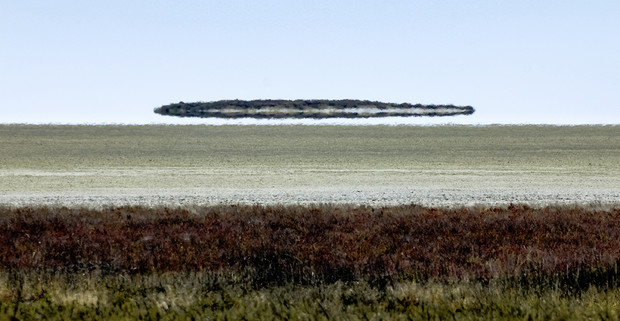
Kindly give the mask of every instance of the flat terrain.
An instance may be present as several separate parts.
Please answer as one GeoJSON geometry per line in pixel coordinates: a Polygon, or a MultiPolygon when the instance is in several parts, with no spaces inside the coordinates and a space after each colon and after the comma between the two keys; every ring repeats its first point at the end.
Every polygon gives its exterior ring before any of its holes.
{"type": "Polygon", "coordinates": [[[618,320],[620,245],[620,126],[555,127],[551,126],[449,126],[429,127],[395,126],[56,126],[0,125],[0,319],[14,320],[119,319],[389,319],[618,320]],[[339,203],[302,206],[276,204],[339,203]],[[382,206],[413,203],[447,209],[412,205],[382,206]],[[545,207],[529,205],[572,204],[545,207]]]}
{"type": "Polygon", "coordinates": [[[0,125],[0,205],[48,204],[97,206],[110,204],[177,205],[230,203],[293,204],[324,203],[351,203],[374,205],[413,203],[429,206],[470,205],[474,204],[497,205],[519,202],[534,204],[581,203],[616,204],[620,201],[620,126],[434,126],[430,127],[394,126],[170,126],[163,125],[117,126],[0,125]]]}

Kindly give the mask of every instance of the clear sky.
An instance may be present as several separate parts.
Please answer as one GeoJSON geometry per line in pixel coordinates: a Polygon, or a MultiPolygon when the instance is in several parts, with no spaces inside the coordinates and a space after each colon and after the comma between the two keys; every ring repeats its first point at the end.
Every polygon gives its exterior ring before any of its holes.
{"type": "Polygon", "coordinates": [[[0,123],[133,123],[178,122],[172,118],[153,114],[153,108],[173,102],[210,101],[228,99],[359,99],[401,103],[472,105],[477,109],[475,115],[436,119],[416,119],[420,123],[471,123],[620,124],[620,0],[473,0],[393,1],[342,0],[320,1],[272,0],[172,1],[148,0],[65,1],[0,0],[0,123]]]}

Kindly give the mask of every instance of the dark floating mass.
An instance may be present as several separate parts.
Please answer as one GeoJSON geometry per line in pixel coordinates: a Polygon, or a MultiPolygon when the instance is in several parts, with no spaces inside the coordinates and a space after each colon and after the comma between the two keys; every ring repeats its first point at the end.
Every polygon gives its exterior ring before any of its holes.
{"type": "Polygon", "coordinates": [[[242,100],[222,100],[212,102],[174,103],[155,108],[154,112],[163,115],[187,117],[241,118],[255,118],[259,119],[280,118],[310,118],[314,119],[333,118],[363,118],[397,116],[402,117],[470,115],[474,113],[474,108],[470,106],[438,105],[428,105],[404,103],[400,104],[361,100],[252,100],[248,101],[242,100]]]}

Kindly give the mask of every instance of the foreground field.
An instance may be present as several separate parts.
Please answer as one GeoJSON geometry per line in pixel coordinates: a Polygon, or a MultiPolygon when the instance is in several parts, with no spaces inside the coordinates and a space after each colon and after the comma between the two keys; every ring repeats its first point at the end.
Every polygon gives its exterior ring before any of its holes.
{"type": "MultiPolygon", "coordinates": [[[[498,280],[487,283],[471,281],[424,281],[406,280],[398,281],[385,289],[379,289],[365,281],[308,286],[291,284],[260,289],[255,289],[244,283],[220,275],[204,273],[157,273],[146,275],[107,275],[96,272],[64,273],[36,272],[22,272],[22,300],[18,305],[14,296],[5,294],[0,300],[0,319],[7,320],[15,316],[15,320],[284,320],[620,320],[618,305],[620,294],[618,288],[592,287],[574,294],[550,286],[530,287],[522,286],[515,282],[498,280]]],[[[12,278],[7,272],[0,275],[0,282],[6,282],[12,278]]]]}
{"type": "Polygon", "coordinates": [[[594,319],[619,320],[620,208],[607,209],[573,206],[534,208],[524,205],[445,209],[404,206],[378,208],[345,206],[222,206],[168,209],[167,208],[122,207],[101,209],[44,207],[0,209],[0,318],[93,319],[192,319],[405,319],[453,318],[458,320],[485,319],[594,319]]]}
{"type": "Polygon", "coordinates": [[[0,205],[66,205],[89,206],[116,205],[179,206],[229,203],[292,204],[345,203],[379,206],[414,203],[428,206],[504,205],[514,202],[543,205],[558,203],[588,203],[615,204],[620,198],[620,126],[480,126],[396,127],[380,126],[64,126],[0,125],[0,205]]]}
{"type": "Polygon", "coordinates": [[[24,320],[41,319],[219,319],[379,320],[384,319],[477,319],[618,320],[620,243],[620,126],[442,126],[438,127],[244,126],[54,126],[0,125],[0,319],[24,320]]]}
{"type": "Polygon", "coordinates": [[[486,279],[536,273],[553,275],[579,272],[583,277],[591,269],[615,267],[620,258],[620,209],[575,206],[534,208],[524,205],[512,205],[505,208],[465,207],[450,209],[426,208],[414,205],[375,208],[327,205],[317,206],[259,206],[221,205],[212,207],[172,208],[119,207],[96,210],[84,208],[49,207],[0,208],[0,268],[19,268],[98,269],[112,272],[195,271],[216,271],[229,269],[241,273],[249,273],[259,287],[263,284],[294,282],[308,284],[316,282],[350,281],[360,277],[377,278],[411,274],[423,279],[435,277],[486,279]]]}

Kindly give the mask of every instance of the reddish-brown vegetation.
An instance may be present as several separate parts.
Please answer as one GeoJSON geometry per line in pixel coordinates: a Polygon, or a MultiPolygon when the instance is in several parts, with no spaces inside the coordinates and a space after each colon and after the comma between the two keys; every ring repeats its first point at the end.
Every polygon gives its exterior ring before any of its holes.
{"type": "Polygon", "coordinates": [[[620,257],[620,209],[598,209],[575,206],[532,208],[525,205],[513,205],[499,208],[467,207],[452,209],[426,208],[413,205],[377,208],[327,205],[307,206],[229,206],[178,208],[115,207],[102,210],[44,207],[0,208],[0,269],[43,268],[68,270],[97,269],[114,272],[187,271],[247,272],[258,282],[294,282],[307,283],[410,275],[418,277],[465,278],[483,279],[529,275],[586,275],[595,271],[612,271],[615,278],[620,257]]]}

